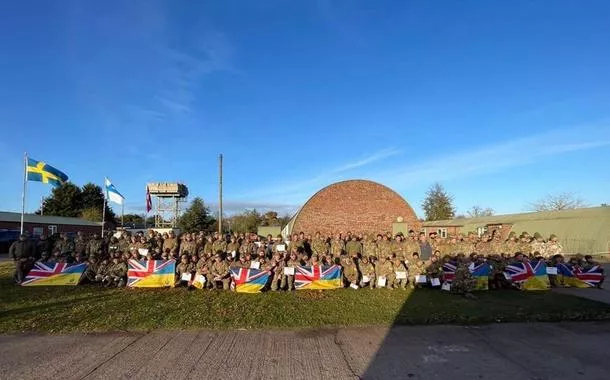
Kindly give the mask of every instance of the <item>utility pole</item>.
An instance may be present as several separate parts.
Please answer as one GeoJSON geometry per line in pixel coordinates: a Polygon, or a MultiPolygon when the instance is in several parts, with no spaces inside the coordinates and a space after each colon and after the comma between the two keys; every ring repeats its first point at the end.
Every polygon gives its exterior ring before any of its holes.
{"type": "Polygon", "coordinates": [[[218,231],[219,235],[222,235],[222,221],[223,209],[222,192],[222,188],[223,166],[223,156],[221,153],[219,156],[219,210],[218,227],[218,231]]]}

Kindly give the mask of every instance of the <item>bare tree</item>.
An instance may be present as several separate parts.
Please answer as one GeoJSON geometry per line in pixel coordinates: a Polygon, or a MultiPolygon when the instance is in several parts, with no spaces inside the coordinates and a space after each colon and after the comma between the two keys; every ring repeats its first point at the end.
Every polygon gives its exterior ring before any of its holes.
{"type": "Polygon", "coordinates": [[[554,194],[550,194],[536,201],[529,204],[528,208],[534,211],[540,212],[541,211],[555,211],[587,207],[587,203],[583,199],[579,198],[572,193],[564,192],[565,193],[554,194]]]}
{"type": "Polygon", "coordinates": [[[476,205],[471,207],[467,212],[468,217],[472,218],[479,217],[493,216],[496,213],[493,209],[488,207],[486,208],[481,207],[481,206],[476,205]]]}

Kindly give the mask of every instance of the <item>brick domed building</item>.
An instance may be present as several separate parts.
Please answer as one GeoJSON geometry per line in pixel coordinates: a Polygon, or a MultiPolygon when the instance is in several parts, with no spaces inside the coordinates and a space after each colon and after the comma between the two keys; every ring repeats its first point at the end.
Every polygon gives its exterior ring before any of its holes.
{"type": "Polygon", "coordinates": [[[413,209],[399,194],[384,185],[368,180],[348,180],[329,185],[316,193],[300,208],[282,232],[284,236],[302,231],[308,234],[313,234],[318,231],[327,235],[333,233],[350,231],[354,233],[379,233],[392,231],[394,221],[403,220],[408,229],[420,230],[421,225],[413,209]]]}

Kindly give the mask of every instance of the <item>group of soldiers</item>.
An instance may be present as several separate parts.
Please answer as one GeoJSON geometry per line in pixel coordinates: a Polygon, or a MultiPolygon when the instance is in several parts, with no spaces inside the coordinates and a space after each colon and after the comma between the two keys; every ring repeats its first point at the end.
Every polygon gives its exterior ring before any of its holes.
{"type": "Polygon", "coordinates": [[[229,289],[231,284],[230,268],[254,268],[271,272],[270,280],[265,289],[273,290],[294,290],[294,271],[285,271],[285,267],[324,265],[341,265],[344,287],[381,287],[393,289],[435,285],[429,282],[433,279],[442,278],[443,264],[449,262],[458,263],[452,289],[457,292],[468,292],[474,283],[467,269],[471,264],[486,261],[494,262],[490,286],[500,288],[507,286],[502,270],[508,263],[534,257],[551,261],[562,261],[562,248],[554,234],[545,241],[538,232],[531,236],[525,231],[519,236],[511,232],[505,240],[496,232],[480,237],[473,233],[440,238],[437,234],[411,231],[406,235],[337,233],[332,236],[325,236],[318,232],[312,236],[301,232],[285,240],[280,236],[262,238],[255,234],[182,233],[178,238],[172,231],[165,233],[150,230],[145,233],[116,232],[102,237],[97,234],[87,237],[79,232],[73,240],[65,234],[48,238],[41,236],[35,243],[23,235],[9,250],[16,263],[15,280],[20,283],[34,261],[50,262],[89,263],[84,277],[89,282],[118,287],[125,286],[128,269],[127,260],[177,260],[175,285],[192,287],[196,278],[203,283],[199,287],[210,289],[229,289]]]}

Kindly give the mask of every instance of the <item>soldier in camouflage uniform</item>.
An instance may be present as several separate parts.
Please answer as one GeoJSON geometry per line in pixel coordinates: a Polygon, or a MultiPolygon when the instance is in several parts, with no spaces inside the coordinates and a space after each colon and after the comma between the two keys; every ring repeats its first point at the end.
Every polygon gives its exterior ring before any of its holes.
{"type": "Polygon", "coordinates": [[[344,286],[358,285],[358,270],[357,266],[354,261],[354,259],[348,256],[344,256],[341,260],[342,269],[344,286]]]}
{"type": "Polygon", "coordinates": [[[340,257],[343,253],[345,249],[345,243],[341,238],[340,234],[336,234],[335,238],[331,241],[331,245],[330,247],[331,253],[332,255],[335,259],[340,257]]]}
{"type": "Polygon", "coordinates": [[[408,269],[409,283],[411,288],[420,287],[425,284],[418,284],[416,281],[416,277],[420,275],[425,275],[425,265],[424,261],[420,260],[419,255],[416,251],[412,255],[412,259],[409,263],[408,269]]]}
{"type": "Polygon", "coordinates": [[[558,241],[557,237],[555,234],[551,234],[548,241],[545,246],[545,255],[544,255],[546,259],[562,254],[563,249],[561,245],[558,241]]]}
{"type": "Polygon", "coordinates": [[[377,257],[378,253],[377,249],[377,245],[375,241],[371,235],[367,234],[364,237],[362,244],[362,256],[365,257],[377,257]]]}
{"type": "Polygon", "coordinates": [[[179,251],[179,245],[178,240],[177,240],[173,231],[169,231],[168,236],[168,237],[164,239],[162,249],[165,253],[168,249],[170,255],[173,256],[177,255],[179,251]]]}
{"type": "Polygon", "coordinates": [[[271,278],[271,290],[275,291],[283,289],[282,284],[285,284],[284,275],[284,267],[286,266],[286,262],[282,258],[281,253],[276,253],[273,257],[271,264],[271,269],[273,272],[271,278]]]}
{"type": "MultiPolygon", "coordinates": [[[[295,290],[294,281],[294,275],[285,275],[282,279],[281,287],[283,290],[286,286],[289,291],[295,290]]],[[[295,274],[296,272],[296,267],[300,265],[299,261],[297,256],[296,249],[291,252],[288,260],[284,266],[289,267],[295,268],[295,274]]]]}
{"type": "Polygon", "coordinates": [[[358,240],[357,242],[357,238],[354,234],[351,238],[351,240],[346,243],[345,250],[348,256],[349,256],[353,258],[357,258],[361,256],[362,252],[362,245],[358,240]]]}
{"type": "Polygon", "coordinates": [[[403,252],[403,256],[398,256],[395,254],[392,255],[391,260],[394,270],[394,274],[395,278],[394,283],[394,287],[397,288],[406,289],[407,285],[407,278],[401,279],[397,278],[396,272],[403,272],[407,273],[407,269],[404,263],[400,258],[405,256],[403,252]]]}
{"type": "Polygon", "coordinates": [[[476,288],[477,281],[471,274],[469,269],[467,260],[458,260],[457,266],[454,279],[451,285],[451,292],[458,294],[469,294],[476,288]]]}
{"type": "Polygon", "coordinates": [[[387,235],[383,235],[381,239],[377,241],[377,247],[379,258],[380,260],[382,257],[387,259],[387,258],[391,256],[392,246],[391,242],[388,238],[387,235]]]}
{"type": "Polygon", "coordinates": [[[74,242],[75,250],[75,254],[84,255],[86,255],[86,252],[87,240],[83,234],[82,231],[77,231],[77,236],[74,242]]]}
{"type": "Polygon", "coordinates": [[[329,247],[327,243],[325,238],[322,237],[320,232],[316,232],[315,237],[315,238],[312,242],[311,246],[313,255],[314,254],[318,254],[321,258],[324,254],[325,256],[329,250],[329,247]]]}
{"type": "Polygon", "coordinates": [[[536,232],[533,239],[530,244],[531,248],[531,252],[535,257],[542,256],[544,257],[545,253],[545,244],[544,240],[541,235],[537,232],[536,232]]]}
{"type": "Polygon", "coordinates": [[[377,287],[381,287],[380,280],[381,278],[385,278],[386,282],[385,287],[393,289],[395,285],[395,271],[394,266],[387,256],[381,255],[376,265],[376,283],[377,287]]]}
{"type": "Polygon", "coordinates": [[[359,262],[359,268],[362,278],[360,282],[360,287],[365,288],[363,287],[369,286],[367,287],[373,288],[375,285],[376,276],[375,267],[369,260],[365,255],[359,262]],[[364,282],[366,278],[368,281],[364,282]]]}
{"type": "Polygon", "coordinates": [[[214,262],[211,266],[210,271],[210,282],[213,289],[220,289],[219,282],[222,282],[222,289],[227,290],[230,288],[230,284],[231,280],[230,275],[230,269],[229,264],[225,261],[223,261],[221,255],[217,253],[214,258],[214,262]]]}
{"type": "Polygon", "coordinates": [[[98,255],[101,251],[102,253],[103,242],[101,238],[100,238],[98,234],[93,234],[92,238],[91,238],[87,244],[86,249],[86,253],[88,257],[92,257],[98,255]]]}
{"type": "Polygon", "coordinates": [[[430,283],[433,278],[436,278],[440,280],[443,274],[442,265],[442,263],[437,256],[433,256],[426,262],[425,263],[425,271],[428,277],[429,277],[430,283]]]}
{"type": "Polygon", "coordinates": [[[186,254],[182,254],[180,263],[176,267],[175,286],[187,285],[192,279],[192,273],[195,269],[194,265],[192,264],[188,255],[186,254]],[[185,273],[190,275],[189,281],[182,280],[182,277],[185,273]]]}
{"type": "Polygon", "coordinates": [[[227,244],[226,251],[231,257],[237,257],[237,253],[239,252],[240,246],[235,236],[232,236],[230,242],[227,244]]]}
{"type": "Polygon", "coordinates": [[[117,253],[112,259],[112,261],[108,267],[106,273],[107,273],[103,280],[104,285],[107,287],[124,287],[128,270],[126,262],[121,259],[120,254],[117,253]]]}

